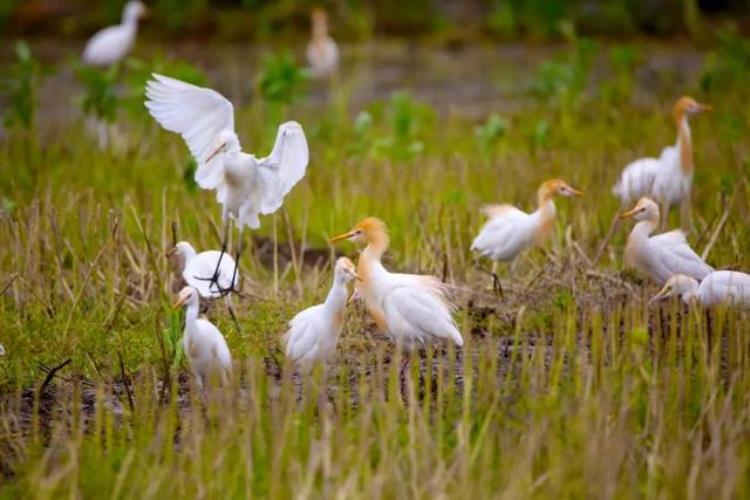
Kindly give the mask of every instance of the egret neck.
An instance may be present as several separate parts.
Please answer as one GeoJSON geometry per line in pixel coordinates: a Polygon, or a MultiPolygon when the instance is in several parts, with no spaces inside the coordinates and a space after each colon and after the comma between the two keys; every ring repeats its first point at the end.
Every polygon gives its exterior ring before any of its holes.
{"type": "Polygon", "coordinates": [[[679,152],[680,166],[683,173],[688,175],[692,174],[694,166],[691,139],[691,133],[689,124],[687,111],[682,108],[675,109],[675,120],[678,131],[677,146],[679,152]]]}

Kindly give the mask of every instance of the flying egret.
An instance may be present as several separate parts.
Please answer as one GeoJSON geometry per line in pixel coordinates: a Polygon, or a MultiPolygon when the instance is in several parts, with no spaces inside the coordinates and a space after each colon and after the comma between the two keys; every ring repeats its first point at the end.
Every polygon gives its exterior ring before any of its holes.
{"type": "Polygon", "coordinates": [[[740,272],[723,270],[710,273],[699,283],[696,279],[685,275],[677,275],[670,277],[660,292],[651,299],[651,303],[672,296],[680,296],[685,303],[689,303],[693,300],[697,300],[701,305],[709,307],[724,304],[750,306],[750,274],[740,272]]]}
{"type": "Polygon", "coordinates": [[[326,362],[335,351],[336,344],[344,323],[344,313],[347,301],[347,285],[354,279],[359,279],[354,265],[347,257],[341,257],[336,261],[332,286],[324,303],[313,306],[298,313],[289,323],[289,329],[285,335],[286,356],[305,370],[309,369],[317,361],[326,362]]]}
{"type": "Polygon", "coordinates": [[[713,271],[690,247],[682,230],[675,230],[652,236],[659,224],[660,217],[658,204],[649,198],[645,197],[639,200],[633,209],[622,214],[621,218],[633,218],[638,221],[633,228],[628,238],[625,253],[625,261],[627,265],[636,269],[662,286],[670,277],[676,274],[683,274],[700,281],[707,275],[713,271]]]}
{"type": "MultiPolygon", "coordinates": [[[[246,226],[254,230],[260,227],[259,214],[272,214],[281,207],[284,198],[305,174],[309,158],[308,146],[302,127],[295,121],[286,122],[279,126],[275,143],[270,155],[260,159],[242,151],[235,130],[232,104],[218,92],[190,84],[158,74],[153,74],[153,79],[148,82],[146,89],[146,106],[153,117],[166,129],[180,134],[198,163],[195,180],[203,189],[216,189],[217,199],[222,206],[222,216],[224,224],[228,224],[229,218],[236,220],[240,231],[246,226]]],[[[218,284],[218,266],[210,280],[218,284]]],[[[226,252],[226,236],[222,246],[222,252],[226,252]]]]}
{"type": "MultiPolygon", "coordinates": [[[[450,340],[458,346],[463,346],[463,340],[452,316],[453,305],[447,300],[447,291],[444,283],[432,276],[392,273],[385,269],[381,262],[381,258],[387,250],[390,242],[386,227],[380,219],[370,217],[358,222],[352,230],[331,239],[332,243],[342,240],[363,241],[368,245],[360,254],[356,272],[362,280],[356,283],[356,294],[364,300],[367,308],[381,331],[390,335],[397,345],[406,349],[412,349],[441,340],[450,340]]],[[[402,372],[409,359],[405,358],[402,372]]]]}
{"type": "Polygon", "coordinates": [[[307,57],[310,67],[312,75],[317,78],[321,78],[331,76],[337,72],[339,63],[339,52],[336,42],[328,35],[328,18],[325,10],[319,8],[312,10],[311,17],[312,33],[311,40],[307,47],[307,57]]]}
{"type": "Polygon", "coordinates": [[[227,385],[231,376],[232,368],[232,361],[230,351],[222,334],[212,323],[203,318],[199,318],[199,293],[195,288],[188,286],[182,289],[177,300],[174,304],[175,308],[186,304],[186,311],[185,326],[183,338],[183,347],[200,390],[209,385],[217,383],[223,386],[227,385]]]}
{"type": "Polygon", "coordinates": [[[124,6],[121,24],[102,29],[92,36],[87,43],[82,54],[82,58],[85,63],[94,66],[110,66],[119,62],[130,53],[134,44],[138,27],[138,21],[147,15],[147,9],[143,3],[137,0],[131,0],[124,6]]]}
{"type": "Polygon", "coordinates": [[[649,157],[636,160],[625,167],[617,183],[613,188],[613,192],[621,201],[624,206],[628,206],[641,197],[648,196],[659,203],[665,222],[670,208],[675,204],[682,203],[682,224],[686,227],[689,210],[690,195],[694,168],[691,135],[688,118],[692,115],[712,110],[711,106],[696,101],[690,97],[682,97],[674,104],[673,115],[677,129],[676,145],[665,147],[658,159],[649,157]]]}
{"type": "Polygon", "coordinates": [[[171,249],[167,252],[167,256],[178,255],[182,261],[182,275],[186,283],[197,290],[203,298],[217,298],[225,294],[225,290],[234,290],[238,287],[239,279],[237,272],[237,267],[233,258],[229,255],[216,250],[205,251],[198,253],[191,244],[185,241],[180,241],[171,249]],[[218,279],[214,282],[204,276],[209,276],[218,268],[218,279]]]}
{"type": "Polygon", "coordinates": [[[560,179],[553,179],[542,183],[537,192],[538,208],[530,214],[508,204],[484,206],[483,211],[489,218],[471,245],[472,250],[493,260],[493,277],[495,277],[495,269],[497,262],[513,261],[519,254],[534,244],[542,244],[548,237],[553,228],[556,211],[553,199],[556,194],[568,197],[575,196],[583,196],[582,192],[576,190],[560,179]]]}

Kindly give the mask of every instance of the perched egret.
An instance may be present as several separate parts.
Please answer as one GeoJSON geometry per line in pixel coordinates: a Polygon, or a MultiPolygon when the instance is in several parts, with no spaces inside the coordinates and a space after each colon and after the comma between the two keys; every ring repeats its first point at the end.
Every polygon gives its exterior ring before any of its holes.
{"type": "Polygon", "coordinates": [[[328,35],[328,19],[326,11],[318,8],[313,10],[311,14],[312,36],[307,48],[307,58],[311,70],[312,76],[319,78],[331,76],[337,72],[339,64],[339,52],[336,42],[328,35]]]}
{"type": "Polygon", "coordinates": [[[188,286],[181,290],[174,307],[186,305],[186,311],[185,328],[183,338],[183,347],[195,377],[198,388],[202,390],[207,385],[211,385],[217,383],[223,386],[227,385],[232,371],[232,361],[230,351],[222,334],[212,323],[205,319],[198,317],[199,311],[199,292],[192,287],[188,286]]]}
{"type": "Polygon", "coordinates": [[[677,275],[670,277],[659,293],[651,299],[651,303],[672,296],[680,296],[684,302],[689,303],[693,300],[697,300],[701,305],[709,307],[724,304],[729,304],[750,306],[750,274],[740,272],[723,270],[710,273],[699,283],[696,279],[685,275],[677,275]]]}
{"type": "Polygon", "coordinates": [[[401,348],[412,349],[440,340],[451,340],[458,346],[463,346],[463,340],[452,317],[452,306],[448,300],[445,285],[435,277],[431,276],[392,273],[385,269],[381,262],[382,257],[389,247],[389,238],[385,224],[377,218],[369,217],[359,222],[352,230],[331,239],[331,243],[342,240],[364,241],[367,245],[360,255],[356,271],[362,280],[356,283],[356,294],[364,300],[368,310],[380,329],[389,335],[401,348]]]}
{"type": "Polygon", "coordinates": [[[182,240],[167,252],[168,256],[176,255],[182,259],[182,275],[186,283],[197,290],[203,298],[217,298],[225,294],[227,290],[235,290],[239,282],[235,260],[229,255],[216,250],[204,251],[198,254],[191,244],[182,240]],[[209,276],[218,268],[218,278],[215,283],[204,277],[209,276]]]}
{"type": "Polygon", "coordinates": [[[659,224],[660,215],[658,204],[649,198],[644,197],[639,200],[633,209],[622,214],[622,218],[633,218],[638,221],[633,228],[628,238],[625,253],[626,264],[633,267],[662,286],[670,277],[676,274],[683,274],[700,281],[707,275],[713,271],[688,245],[684,232],[680,230],[675,230],[652,236],[659,224]]]}
{"type": "Polygon", "coordinates": [[[122,22],[118,25],[107,27],[94,34],[87,43],[81,57],[85,63],[94,66],[110,66],[119,62],[130,53],[134,44],[138,27],[138,21],[146,15],[147,10],[143,3],[137,0],[131,0],[123,7],[122,22]]]}
{"type": "Polygon", "coordinates": [[[677,129],[677,140],[675,145],[664,148],[659,158],[643,158],[635,161],[626,166],[613,190],[624,206],[628,206],[641,197],[648,196],[659,203],[664,226],[670,208],[675,204],[682,203],[682,223],[684,229],[689,219],[689,206],[694,166],[690,129],[688,119],[690,115],[712,110],[711,106],[697,102],[692,97],[682,97],[674,104],[673,115],[677,129]]]}
{"type": "Polygon", "coordinates": [[[507,204],[499,205],[490,205],[483,208],[484,212],[489,218],[471,245],[472,250],[493,260],[493,277],[496,263],[514,260],[519,254],[534,244],[540,244],[544,242],[553,228],[556,211],[553,199],[555,195],[569,196],[583,196],[582,192],[576,190],[560,179],[553,179],[542,183],[537,192],[538,209],[531,213],[527,213],[513,206],[507,204]]]}
{"type": "Polygon", "coordinates": [[[343,327],[345,309],[348,295],[347,284],[358,277],[354,264],[347,257],[340,257],[335,264],[333,284],[324,303],[313,306],[297,314],[289,323],[289,329],[285,336],[287,357],[304,369],[308,369],[317,361],[326,362],[334,352],[338,338],[343,327]]]}
{"type": "MultiPolygon", "coordinates": [[[[270,155],[260,159],[241,150],[239,140],[234,130],[233,105],[217,91],[200,87],[154,73],[146,88],[146,106],[153,117],[166,129],[181,134],[198,164],[194,179],[203,189],[215,189],[221,206],[223,220],[226,225],[230,217],[237,221],[240,231],[246,226],[256,230],[260,225],[259,214],[271,214],[280,208],[286,195],[306,173],[309,157],[308,145],[302,127],[296,122],[290,121],[279,126],[274,147],[270,155]]],[[[213,283],[218,283],[218,266],[212,278],[213,283]]],[[[226,238],[222,246],[222,252],[226,252],[226,238]]]]}

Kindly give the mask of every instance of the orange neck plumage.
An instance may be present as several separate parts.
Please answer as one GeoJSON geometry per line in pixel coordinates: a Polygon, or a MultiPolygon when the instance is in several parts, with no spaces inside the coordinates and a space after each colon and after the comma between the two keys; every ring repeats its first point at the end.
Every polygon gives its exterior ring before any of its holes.
{"type": "Polygon", "coordinates": [[[694,168],[692,146],[687,114],[683,109],[676,109],[674,115],[675,120],[678,132],[678,144],[681,168],[684,174],[691,174],[694,168]]]}

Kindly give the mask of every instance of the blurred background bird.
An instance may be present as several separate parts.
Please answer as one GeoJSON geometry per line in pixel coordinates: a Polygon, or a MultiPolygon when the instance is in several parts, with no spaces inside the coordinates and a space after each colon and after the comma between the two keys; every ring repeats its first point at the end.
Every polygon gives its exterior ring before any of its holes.
{"type": "MultiPolygon", "coordinates": [[[[422,347],[435,342],[448,340],[459,346],[463,346],[463,339],[455,324],[452,314],[453,305],[448,300],[445,284],[433,276],[393,273],[384,268],[381,261],[384,254],[388,249],[390,241],[385,224],[380,219],[369,217],[356,224],[352,230],[331,239],[332,243],[343,240],[362,241],[366,243],[365,249],[361,252],[357,266],[357,272],[361,280],[356,283],[357,294],[362,299],[380,330],[389,335],[398,346],[409,350],[422,347]]],[[[405,358],[402,371],[409,359],[405,358]]]]}
{"type": "Polygon", "coordinates": [[[348,297],[348,284],[354,279],[359,279],[354,265],[347,257],[341,257],[336,261],[332,286],[324,302],[306,309],[297,314],[289,323],[289,329],[284,336],[287,357],[301,368],[306,371],[316,362],[325,362],[331,357],[335,350],[337,341],[343,327],[345,309],[348,297]]]}
{"type": "Polygon", "coordinates": [[[311,16],[311,39],[307,47],[307,58],[312,77],[319,78],[330,77],[338,71],[339,63],[339,52],[337,44],[329,34],[328,29],[328,16],[326,11],[321,8],[312,9],[311,16]]]}
{"type": "Polygon", "coordinates": [[[186,306],[185,325],[183,339],[183,347],[195,377],[197,389],[204,390],[215,385],[226,386],[231,376],[232,370],[232,361],[230,351],[223,336],[216,326],[206,319],[198,317],[199,313],[199,294],[197,290],[188,286],[181,290],[174,307],[186,306]]]}
{"type": "Polygon", "coordinates": [[[633,209],[622,214],[621,218],[634,218],[637,222],[628,236],[625,253],[625,261],[627,265],[634,268],[661,286],[671,277],[676,274],[683,274],[700,281],[713,271],[690,247],[686,239],[684,232],[679,229],[652,236],[659,224],[660,217],[658,204],[649,198],[644,197],[640,199],[633,209]]]}
{"type": "Polygon", "coordinates": [[[102,29],[93,35],[87,43],[82,54],[82,61],[92,66],[110,66],[118,63],[128,55],[134,46],[137,33],[139,20],[145,17],[147,13],[147,9],[143,3],[137,0],[131,0],[123,7],[122,19],[120,24],[102,29]]]}
{"type": "Polygon", "coordinates": [[[674,296],[681,297],[684,302],[688,304],[694,300],[698,301],[701,305],[709,307],[724,304],[750,306],[750,274],[734,271],[723,270],[709,273],[700,282],[694,278],[680,274],[672,276],[660,291],[650,300],[653,302],[674,296]]]}

